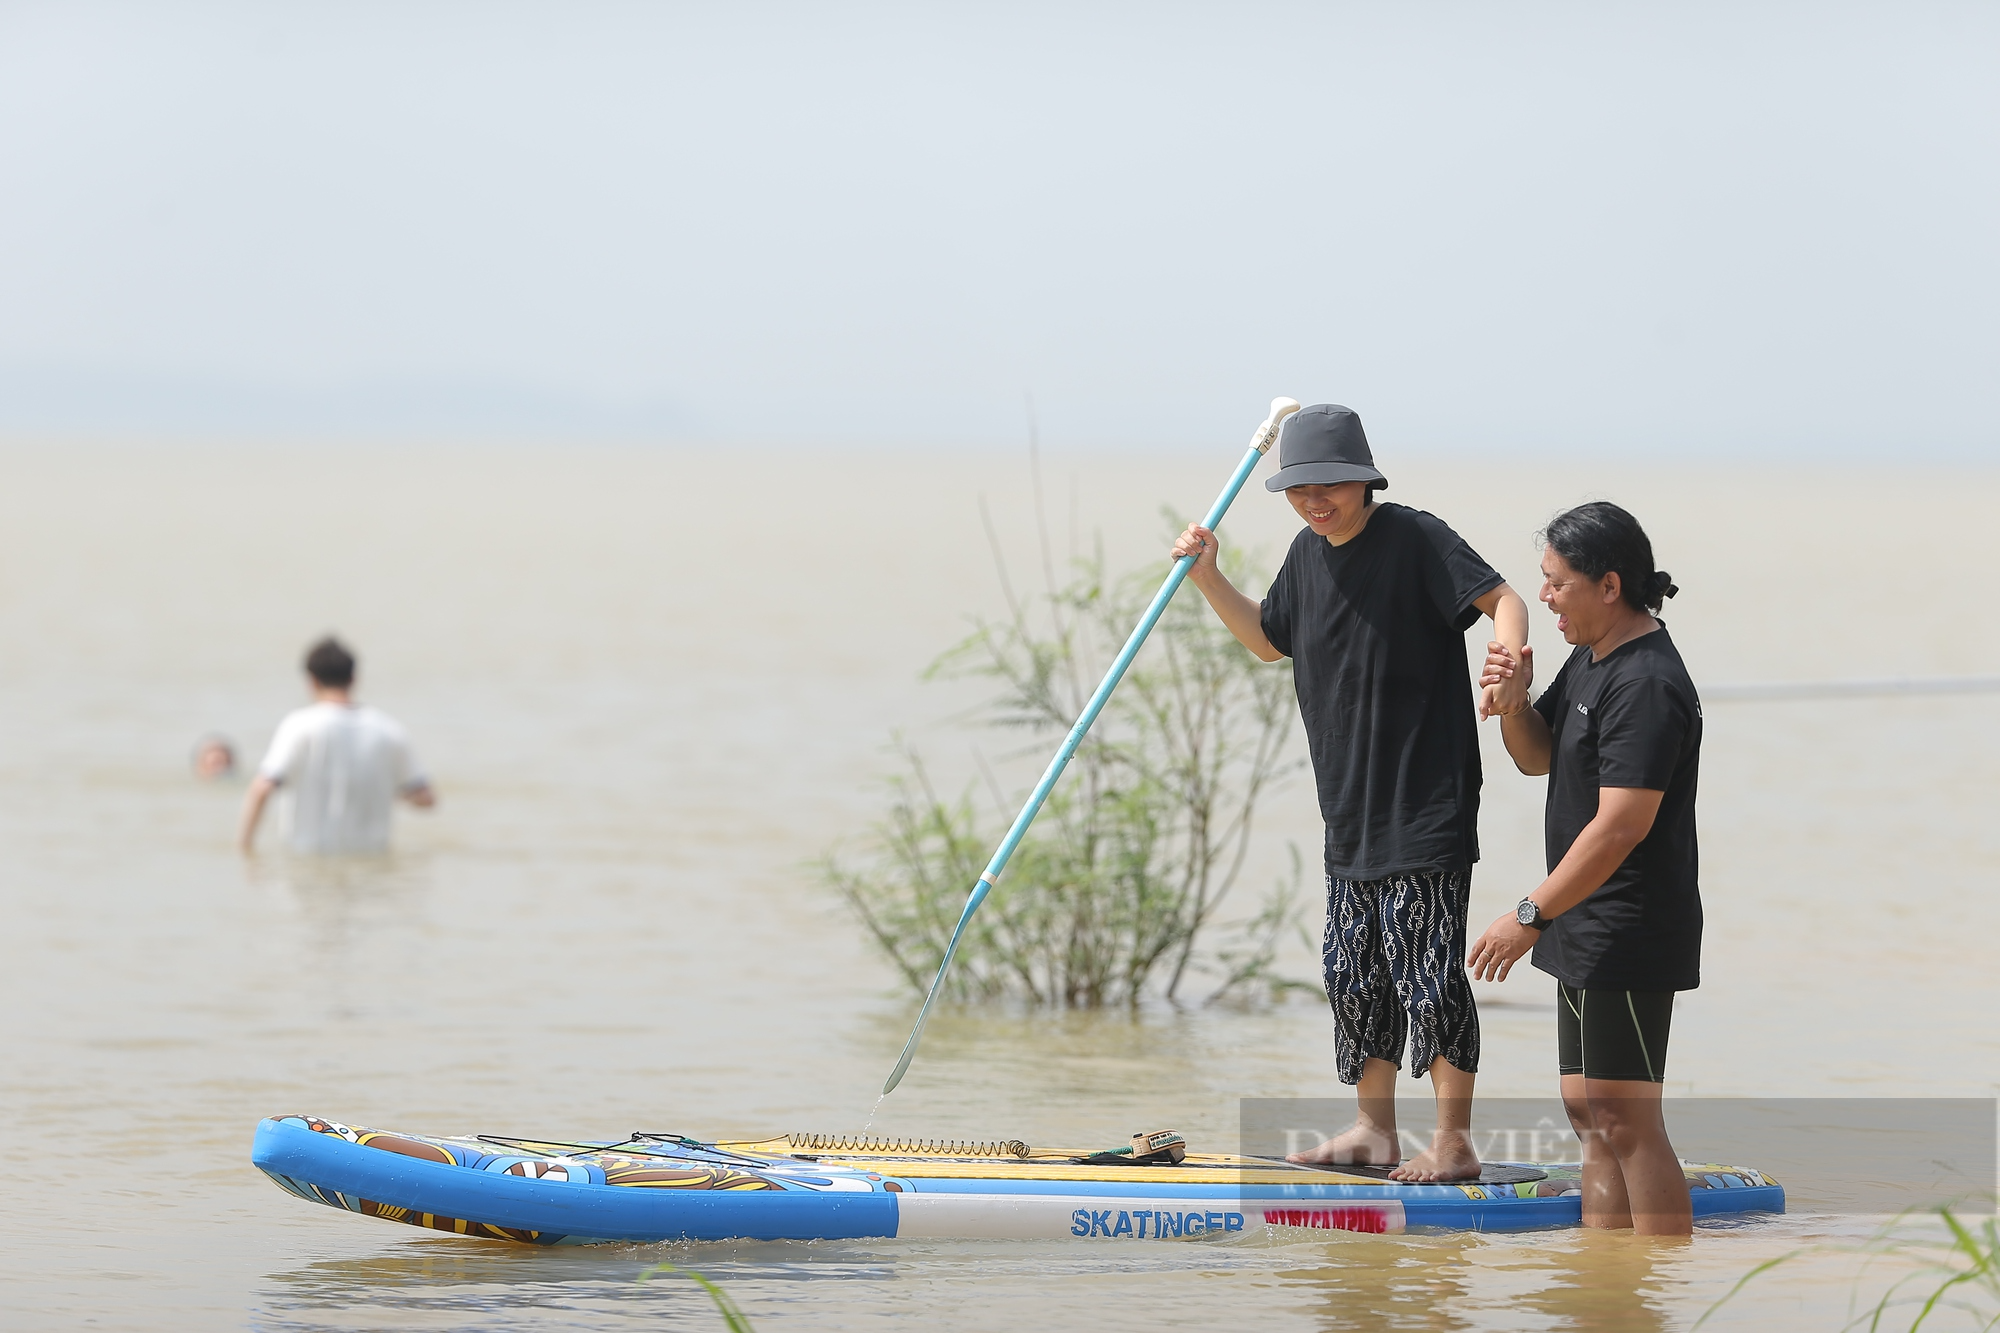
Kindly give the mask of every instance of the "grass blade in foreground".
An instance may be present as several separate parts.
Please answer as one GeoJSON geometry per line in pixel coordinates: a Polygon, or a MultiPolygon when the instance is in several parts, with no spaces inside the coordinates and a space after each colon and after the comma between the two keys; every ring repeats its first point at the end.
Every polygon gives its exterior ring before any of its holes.
{"type": "Polygon", "coordinates": [[[703,1288],[714,1302],[730,1333],[754,1333],[754,1329],[747,1317],[724,1290],[700,1272],[671,1264],[661,1263],[646,1270],[638,1277],[641,1283],[660,1273],[675,1274],[689,1278],[703,1288]]]}
{"type": "Polygon", "coordinates": [[[1919,1308],[1904,1329],[1916,1333],[1940,1307],[1971,1316],[1973,1327],[1989,1330],[2000,1326],[2000,1221],[1988,1216],[1977,1231],[1970,1229],[1948,1205],[1901,1213],[1868,1240],[1857,1245],[1822,1245],[1800,1248],[1757,1265],[1742,1277],[1693,1324],[1698,1330],[1761,1275],[1780,1266],[1817,1255],[1849,1254],[1863,1257],[1854,1277],[1856,1295],[1875,1260],[1902,1260],[1915,1266],[1894,1280],[1873,1305],[1844,1324],[1843,1329],[1865,1327],[1872,1333],[1882,1333],[1895,1326],[1890,1316],[1914,1305],[1919,1308]],[[1911,1231],[1911,1224],[1934,1216],[1946,1231],[1943,1239],[1911,1231]]]}
{"type": "MultiPolygon", "coordinates": [[[[1169,574],[1020,811],[988,865],[971,890],[898,1063],[884,1085],[883,1096],[897,1088],[911,1064],[933,1004],[940,993],[967,924],[990,891],[1067,764],[1195,562],[1196,556],[1184,556],[1175,562],[1169,574]]],[[[1274,399],[1269,415],[1256,431],[1246,453],[1201,524],[1214,530],[1265,452],[1271,447],[1285,418],[1301,409],[1298,401],[1289,398],[1274,399]]]]}

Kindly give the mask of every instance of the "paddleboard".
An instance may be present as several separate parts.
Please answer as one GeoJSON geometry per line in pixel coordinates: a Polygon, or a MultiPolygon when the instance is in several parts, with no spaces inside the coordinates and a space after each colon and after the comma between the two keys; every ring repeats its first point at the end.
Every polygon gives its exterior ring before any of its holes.
{"type": "MultiPolygon", "coordinates": [[[[468,1237],[542,1245],[730,1239],[1029,1239],[1101,1244],[1235,1239],[1272,1234],[1334,1231],[1393,1233],[1411,1229],[1507,1231],[1576,1225],[1580,1219],[1577,1165],[1489,1164],[1479,1181],[1418,1186],[1387,1180],[1378,1172],[1300,1166],[1266,1158],[1190,1153],[1180,1162],[1106,1164],[1106,1154],[1034,1148],[1013,1140],[973,1143],[869,1139],[802,1134],[759,1140],[705,1142],[670,1133],[638,1133],[618,1143],[572,1142],[492,1135],[437,1137],[356,1127],[313,1116],[291,1115],[261,1121],[253,1142],[252,1162],[282,1188],[301,1198],[351,1212],[468,1237]]],[[[1784,1190],[1755,1169],[1713,1165],[1685,1166],[1695,1216],[1784,1211],[1784,1190]]]]}

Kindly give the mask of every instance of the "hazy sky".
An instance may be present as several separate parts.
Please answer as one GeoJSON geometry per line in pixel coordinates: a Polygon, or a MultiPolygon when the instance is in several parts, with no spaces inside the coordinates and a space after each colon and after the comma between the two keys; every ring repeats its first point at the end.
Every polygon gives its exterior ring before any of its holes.
{"type": "Polygon", "coordinates": [[[0,431],[481,434],[970,442],[1019,440],[1028,390],[1051,443],[1239,444],[1275,393],[1356,406],[1380,448],[2000,455],[2000,4],[1885,4],[870,5],[0,3],[0,431]]]}

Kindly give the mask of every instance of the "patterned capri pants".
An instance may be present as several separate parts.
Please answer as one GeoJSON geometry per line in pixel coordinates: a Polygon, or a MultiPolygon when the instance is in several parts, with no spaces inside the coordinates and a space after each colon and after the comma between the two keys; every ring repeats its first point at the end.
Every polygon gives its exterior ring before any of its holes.
{"type": "Polygon", "coordinates": [[[1407,1036],[1412,1076],[1421,1077],[1438,1055],[1462,1071],[1477,1072],[1480,1044],[1478,1014],[1464,967],[1470,876],[1468,871],[1403,874],[1361,882],[1328,875],[1328,916],[1323,947],[1325,984],[1334,1016],[1338,1075],[1345,1084],[1359,1083],[1366,1058],[1385,1059],[1400,1066],[1407,1036]]]}

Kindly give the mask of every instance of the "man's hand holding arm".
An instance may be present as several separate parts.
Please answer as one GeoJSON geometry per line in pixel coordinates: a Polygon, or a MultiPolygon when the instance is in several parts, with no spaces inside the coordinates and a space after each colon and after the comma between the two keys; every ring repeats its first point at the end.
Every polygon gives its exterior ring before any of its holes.
{"type": "MultiPolygon", "coordinates": [[[[1664,794],[1660,789],[1600,787],[1597,814],[1578,836],[1554,871],[1530,895],[1544,919],[1555,918],[1599,890],[1651,830],[1664,794]]],[[[1541,932],[1520,922],[1512,909],[1495,920],[1473,946],[1466,962],[1476,980],[1504,981],[1514,962],[1531,950],[1541,932]]]]}
{"type": "Polygon", "coordinates": [[[1174,544],[1172,554],[1175,559],[1194,554],[1197,558],[1188,575],[1226,627],[1247,649],[1264,662],[1277,662],[1284,656],[1270,641],[1263,630],[1261,604],[1236,589],[1217,566],[1219,544],[1214,532],[1192,522],[1174,544]]]}
{"type": "MultiPolygon", "coordinates": [[[[1504,581],[1478,598],[1473,605],[1493,622],[1494,638],[1489,644],[1489,666],[1495,649],[1503,649],[1517,660],[1527,651],[1528,615],[1524,601],[1504,581]]],[[[1490,716],[1509,717],[1529,709],[1528,673],[1508,671],[1490,680],[1482,673],[1479,713],[1482,720],[1490,716]]]]}
{"type": "MultiPolygon", "coordinates": [[[[1519,771],[1528,776],[1546,775],[1550,771],[1552,756],[1552,737],[1546,719],[1531,704],[1515,712],[1501,715],[1502,738],[1519,771]]],[[[1522,695],[1526,696],[1533,680],[1533,649],[1523,645],[1517,655],[1497,640],[1488,644],[1488,654],[1480,679],[1482,691],[1489,690],[1511,680],[1518,681],[1522,695]]]]}

